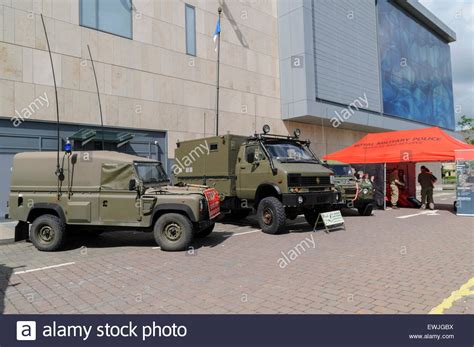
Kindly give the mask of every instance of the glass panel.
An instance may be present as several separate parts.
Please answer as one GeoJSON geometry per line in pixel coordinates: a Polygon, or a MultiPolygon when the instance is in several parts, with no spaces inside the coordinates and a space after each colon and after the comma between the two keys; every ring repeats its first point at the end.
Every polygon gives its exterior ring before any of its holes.
{"type": "Polygon", "coordinates": [[[378,5],[378,14],[379,18],[378,37],[381,65],[381,76],[383,99],[383,111],[387,114],[453,130],[455,126],[450,51],[449,45],[416,21],[397,6],[387,0],[379,0],[378,5]]]}
{"type": "Polygon", "coordinates": [[[97,28],[97,1],[95,0],[81,0],[80,3],[80,15],[81,13],[80,24],[83,26],[85,26],[93,28],[97,28]]]}
{"type": "Polygon", "coordinates": [[[195,8],[191,6],[186,4],[185,8],[186,30],[186,48],[187,54],[194,55],[196,55],[196,44],[195,21],[195,8]]]}
{"type": "Polygon", "coordinates": [[[101,30],[130,38],[132,37],[132,29],[131,6],[130,0],[99,0],[98,5],[99,10],[98,17],[99,17],[98,24],[98,29],[101,30]]]}

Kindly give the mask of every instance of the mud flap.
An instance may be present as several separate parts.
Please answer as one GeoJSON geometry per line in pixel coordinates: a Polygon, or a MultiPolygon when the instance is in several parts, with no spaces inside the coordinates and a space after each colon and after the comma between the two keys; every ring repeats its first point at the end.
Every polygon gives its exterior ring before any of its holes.
{"type": "Polygon", "coordinates": [[[15,238],[14,240],[15,242],[25,240],[29,240],[29,225],[27,222],[19,221],[17,225],[15,227],[15,238]]]}

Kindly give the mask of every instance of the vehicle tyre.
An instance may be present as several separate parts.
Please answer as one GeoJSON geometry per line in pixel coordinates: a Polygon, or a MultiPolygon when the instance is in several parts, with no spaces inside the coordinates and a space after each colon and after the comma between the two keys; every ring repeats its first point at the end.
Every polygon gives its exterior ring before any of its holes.
{"type": "Polygon", "coordinates": [[[31,228],[30,238],[33,244],[38,250],[50,252],[59,250],[64,245],[66,237],[66,229],[65,224],[59,217],[48,214],[37,217],[33,222],[31,228]]]}
{"type": "Polygon", "coordinates": [[[368,204],[358,208],[358,211],[359,215],[364,216],[371,216],[373,210],[373,206],[372,204],[368,204]]]}
{"type": "Polygon", "coordinates": [[[307,209],[304,212],[305,219],[309,225],[313,226],[315,225],[317,220],[320,213],[328,212],[329,211],[336,210],[335,208],[330,206],[324,205],[322,205],[317,208],[313,208],[307,209]]]}
{"type": "Polygon", "coordinates": [[[261,200],[258,206],[257,217],[258,215],[258,222],[263,232],[270,234],[277,234],[283,231],[285,225],[286,219],[285,209],[281,201],[274,197],[268,197],[261,200]]]}
{"type": "Polygon", "coordinates": [[[314,226],[316,223],[317,219],[319,215],[319,211],[316,209],[309,209],[304,211],[304,216],[306,221],[309,225],[314,226]]]}
{"type": "Polygon", "coordinates": [[[215,226],[215,223],[213,223],[213,224],[204,229],[203,229],[196,233],[196,237],[202,238],[206,237],[211,234],[215,226]]]}
{"type": "Polygon", "coordinates": [[[168,213],[159,217],[154,226],[154,234],[155,240],[162,250],[167,251],[179,251],[186,250],[192,242],[193,236],[193,225],[187,217],[176,213],[168,213]]]}

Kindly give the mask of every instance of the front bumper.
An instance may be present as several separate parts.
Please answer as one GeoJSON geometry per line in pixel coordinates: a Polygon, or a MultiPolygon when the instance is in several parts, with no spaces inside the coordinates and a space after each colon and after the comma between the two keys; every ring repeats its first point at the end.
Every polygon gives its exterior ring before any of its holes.
{"type": "Polygon", "coordinates": [[[340,199],[340,195],[338,192],[330,191],[323,192],[317,192],[295,193],[288,193],[282,194],[282,201],[283,205],[290,207],[308,207],[318,205],[331,205],[336,203],[340,199]]]}

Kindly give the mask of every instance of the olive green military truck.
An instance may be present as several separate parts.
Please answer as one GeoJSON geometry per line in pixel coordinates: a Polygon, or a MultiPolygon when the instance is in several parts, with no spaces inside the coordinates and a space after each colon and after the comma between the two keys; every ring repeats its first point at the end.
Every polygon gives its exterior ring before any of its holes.
{"type": "Polygon", "coordinates": [[[160,162],[126,154],[108,151],[92,151],[61,155],[61,178],[54,173],[57,152],[49,152],[21,153],[14,156],[9,203],[10,218],[19,221],[19,228],[27,235],[30,223],[29,238],[38,250],[45,251],[53,251],[61,249],[70,231],[93,234],[115,230],[130,230],[153,231],[155,239],[162,250],[171,251],[184,250],[191,244],[194,235],[201,236],[209,235],[214,226],[214,219],[219,213],[219,201],[216,189],[184,185],[180,187],[170,186],[168,178],[160,162]]]}
{"type": "Polygon", "coordinates": [[[335,179],[334,178],[336,189],[341,193],[341,200],[337,206],[341,208],[345,207],[357,209],[360,215],[365,216],[370,216],[372,212],[375,203],[373,186],[370,180],[362,179],[357,179],[353,168],[348,164],[336,161],[325,161],[324,165],[333,171],[335,179]]]}
{"type": "Polygon", "coordinates": [[[333,204],[337,203],[339,195],[335,190],[332,180],[332,171],[324,167],[309,147],[310,143],[299,139],[299,131],[295,131],[295,136],[269,135],[269,126],[264,126],[264,133],[248,137],[233,135],[218,136],[179,142],[175,151],[175,163],[172,170],[179,182],[197,184],[205,184],[216,188],[220,194],[222,211],[230,211],[234,217],[244,217],[250,213],[252,208],[256,209],[258,221],[262,231],[272,234],[281,232],[287,219],[294,219],[300,214],[304,214],[308,224],[315,225],[319,212],[331,210],[333,204]]]}

